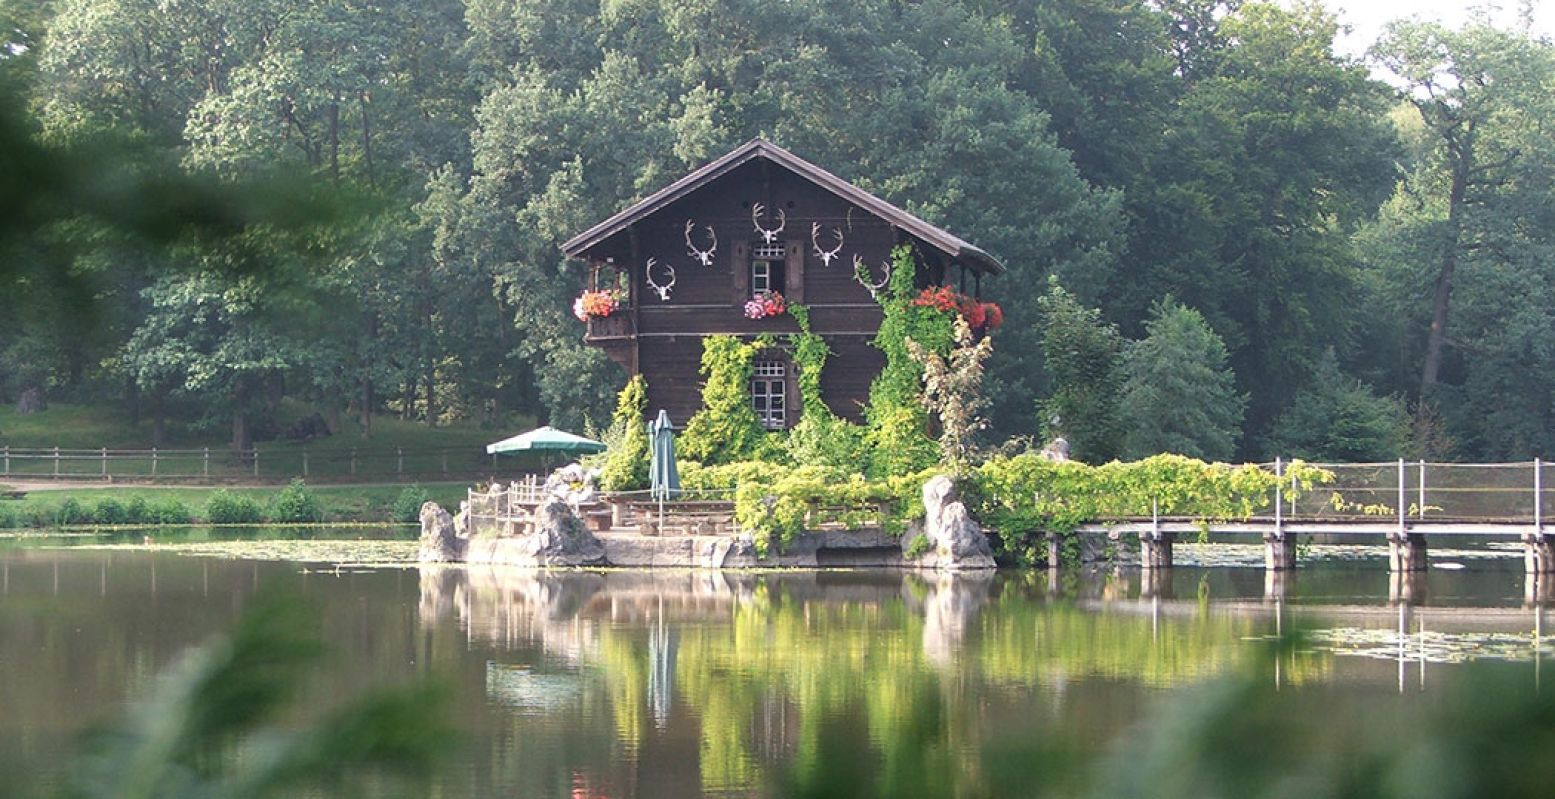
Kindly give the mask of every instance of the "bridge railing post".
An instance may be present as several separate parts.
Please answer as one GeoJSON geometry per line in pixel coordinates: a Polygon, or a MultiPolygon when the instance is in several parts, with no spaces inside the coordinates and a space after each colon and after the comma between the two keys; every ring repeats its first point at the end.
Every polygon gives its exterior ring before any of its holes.
{"type": "MultiPolygon", "coordinates": [[[[1276,478],[1273,489],[1274,515],[1273,529],[1262,536],[1265,546],[1265,567],[1268,572],[1274,573],[1287,571],[1296,568],[1295,543],[1285,532],[1284,497],[1280,496],[1283,488],[1285,471],[1283,458],[1277,457],[1274,464],[1276,478]]],[[[1292,473],[1292,486],[1296,476],[1292,473]]]]}
{"type": "Polygon", "coordinates": [[[1274,467],[1276,479],[1274,487],[1274,534],[1277,539],[1283,539],[1283,502],[1280,493],[1283,482],[1283,460],[1280,456],[1275,458],[1274,467]]]}
{"type": "Polygon", "coordinates": [[[1406,468],[1404,459],[1400,458],[1397,463],[1398,475],[1398,537],[1403,538],[1407,532],[1407,509],[1405,505],[1406,499],[1406,468]]]}
{"type": "Polygon", "coordinates": [[[1535,458],[1533,479],[1534,485],[1534,497],[1533,510],[1535,535],[1542,536],[1542,458],[1535,458]]]}
{"type": "Polygon", "coordinates": [[[1546,537],[1543,530],[1542,499],[1543,488],[1542,479],[1542,458],[1536,458],[1533,463],[1533,522],[1531,530],[1524,537],[1525,571],[1530,592],[1537,601],[1542,592],[1547,592],[1550,575],[1555,573],[1555,543],[1546,537]]]}
{"type": "Polygon", "coordinates": [[[1411,572],[1424,570],[1427,565],[1427,549],[1423,534],[1410,534],[1409,527],[1407,500],[1407,468],[1405,460],[1401,458],[1397,462],[1397,532],[1391,537],[1389,554],[1390,572],[1411,572]]]}

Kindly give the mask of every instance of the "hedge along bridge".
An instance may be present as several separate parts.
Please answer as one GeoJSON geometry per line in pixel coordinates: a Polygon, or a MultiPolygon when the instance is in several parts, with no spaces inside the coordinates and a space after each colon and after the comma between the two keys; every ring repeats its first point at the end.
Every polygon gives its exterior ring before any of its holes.
{"type": "MultiPolygon", "coordinates": [[[[1303,535],[1382,535],[1389,544],[1389,571],[1407,573],[1427,568],[1426,536],[1466,536],[1516,538],[1524,544],[1526,574],[1547,578],[1555,574],[1555,530],[1546,530],[1546,465],[1541,459],[1523,463],[1475,464],[1408,462],[1401,460],[1391,463],[1345,464],[1309,464],[1333,473],[1335,479],[1289,500],[1279,498],[1277,488],[1267,513],[1240,520],[1210,520],[1162,515],[1156,501],[1144,516],[1095,520],[1076,529],[1081,534],[1135,533],[1141,542],[1141,567],[1147,571],[1172,567],[1172,543],[1180,534],[1258,535],[1265,544],[1265,567],[1273,573],[1297,567],[1297,537],[1303,535]]],[[[1285,477],[1285,461],[1277,460],[1272,464],[1259,464],[1285,477]]],[[[1056,563],[1057,541],[1050,539],[1050,565],[1056,563]]]]}

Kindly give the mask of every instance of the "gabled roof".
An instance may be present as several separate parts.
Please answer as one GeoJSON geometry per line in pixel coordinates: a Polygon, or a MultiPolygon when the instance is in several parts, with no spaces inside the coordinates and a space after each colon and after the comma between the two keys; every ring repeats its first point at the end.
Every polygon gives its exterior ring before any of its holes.
{"type": "Polygon", "coordinates": [[[763,158],[781,165],[862,209],[890,223],[972,269],[990,273],[1003,272],[1003,266],[989,253],[950,233],[919,218],[764,139],[756,138],[690,173],[641,201],[601,222],[563,244],[562,249],[569,257],[579,257],[589,249],[740,166],[757,158],[763,158]]]}

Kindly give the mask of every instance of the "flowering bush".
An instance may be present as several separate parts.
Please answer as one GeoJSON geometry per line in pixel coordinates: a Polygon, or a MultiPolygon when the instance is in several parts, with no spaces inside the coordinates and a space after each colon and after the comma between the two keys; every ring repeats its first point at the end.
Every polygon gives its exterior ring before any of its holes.
{"type": "Polygon", "coordinates": [[[600,318],[607,317],[620,308],[626,297],[625,291],[618,289],[586,290],[573,302],[573,315],[581,321],[587,321],[592,318],[600,318]]]}
{"type": "Polygon", "coordinates": [[[760,319],[780,315],[786,311],[786,302],[780,293],[771,291],[763,291],[756,294],[744,305],[744,313],[747,318],[754,319],[760,319]]]}
{"type": "Polygon", "coordinates": [[[944,312],[956,312],[964,318],[975,335],[982,335],[995,329],[1002,325],[1003,319],[1002,309],[996,304],[991,302],[982,302],[957,292],[947,286],[925,288],[912,302],[915,306],[932,308],[944,312]]]}

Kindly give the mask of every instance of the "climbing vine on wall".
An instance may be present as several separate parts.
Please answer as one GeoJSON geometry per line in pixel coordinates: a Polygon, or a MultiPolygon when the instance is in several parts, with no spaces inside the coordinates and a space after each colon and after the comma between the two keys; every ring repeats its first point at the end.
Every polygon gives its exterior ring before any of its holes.
{"type": "Polygon", "coordinates": [[[789,432],[784,445],[790,459],[796,466],[814,465],[832,468],[857,470],[861,458],[862,430],[833,413],[822,397],[821,376],[831,352],[821,335],[812,332],[807,308],[795,305],[788,308],[800,329],[800,333],[788,336],[792,358],[798,369],[797,379],[801,401],[801,419],[789,432]]]}
{"type": "Polygon", "coordinates": [[[892,252],[893,267],[888,285],[878,298],[883,310],[883,320],[872,345],[884,352],[886,364],[871,386],[866,413],[870,476],[881,477],[910,473],[927,468],[937,461],[938,449],[930,433],[928,414],[922,403],[923,366],[911,357],[905,341],[910,338],[930,352],[947,353],[953,341],[952,316],[912,302],[915,292],[916,258],[910,245],[898,245],[892,252]]]}
{"type": "Polygon", "coordinates": [[[731,335],[715,335],[704,338],[700,372],[705,379],[702,397],[702,407],[688,422],[677,443],[681,456],[706,464],[722,464],[745,460],[771,458],[776,448],[771,435],[764,429],[751,404],[749,385],[752,375],[754,358],[759,351],[772,345],[773,339],[766,337],[747,343],[731,335]]]}

